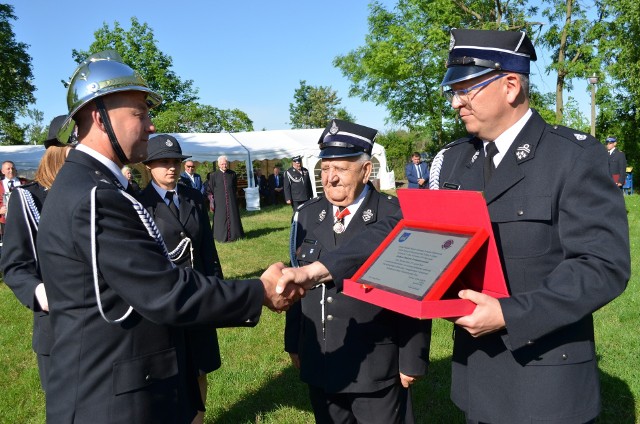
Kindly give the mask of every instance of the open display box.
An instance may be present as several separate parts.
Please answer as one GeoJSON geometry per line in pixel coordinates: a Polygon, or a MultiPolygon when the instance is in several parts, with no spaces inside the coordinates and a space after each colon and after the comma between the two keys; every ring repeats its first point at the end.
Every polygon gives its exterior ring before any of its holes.
{"type": "Polygon", "coordinates": [[[475,307],[472,302],[458,298],[457,294],[461,289],[468,288],[499,298],[509,296],[489,218],[487,207],[482,193],[467,191],[400,189],[398,196],[404,217],[353,277],[344,281],[344,293],[355,298],[410,316],[423,319],[463,316],[472,313],[475,307]]]}

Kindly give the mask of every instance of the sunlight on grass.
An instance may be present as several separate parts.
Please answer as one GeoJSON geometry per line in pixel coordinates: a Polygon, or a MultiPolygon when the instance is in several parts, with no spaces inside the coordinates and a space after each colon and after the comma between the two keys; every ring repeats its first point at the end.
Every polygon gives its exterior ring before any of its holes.
{"type": "MultiPolygon", "coordinates": [[[[290,364],[289,356],[283,350],[284,314],[276,314],[264,309],[260,322],[256,328],[227,328],[218,330],[223,364],[221,369],[209,375],[209,390],[206,423],[306,424],[313,422],[306,386],[299,381],[297,371],[290,364]]],[[[626,197],[631,229],[632,278],[625,294],[595,313],[596,341],[602,378],[603,412],[597,423],[632,424],[640,419],[640,373],[637,366],[640,355],[640,339],[637,328],[640,321],[640,299],[637,273],[640,249],[640,196],[626,197]]],[[[44,423],[44,397],[39,388],[37,365],[30,345],[32,314],[20,305],[6,286],[0,283],[0,388],[0,423],[44,423]]],[[[288,243],[291,208],[287,206],[271,207],[255,212],[242,211],[242,221],[247,238],[233,243],[216,244],[226,279],[257,278],[269,264],[279,261],[288,263],[288,243]]],[[[435,320],[431,350],[431,364],[428,376],[413,387],[414,406],[418,423],[465,423],[464,418],[449,399],[452,324],[444,320],[435,320]]]]}

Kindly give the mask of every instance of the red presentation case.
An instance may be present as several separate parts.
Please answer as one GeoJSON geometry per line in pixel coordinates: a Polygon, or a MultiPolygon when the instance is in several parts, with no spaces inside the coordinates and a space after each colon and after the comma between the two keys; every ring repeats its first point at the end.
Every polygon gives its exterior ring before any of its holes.
{"type": "Polygon", "coordinates": [[[458,298],[457,293],[465,287],[499,298],[509,296],[485,201],[482,192],[448,190],[399,189],[397,194],[404,217],[389,235],[351,279],[344,280],[344,293],[360,300],[413,317],[422,319],[456,317],[471,314],[476,306],[472,302],[458,298]],[[436,231],[440,230],[463,234],[472,235],[471,239],[439,277],[431,288],[421,300],[411,298],[401,294],[359,282],[363,275],[402,229],[408,227],[436,231]]]}

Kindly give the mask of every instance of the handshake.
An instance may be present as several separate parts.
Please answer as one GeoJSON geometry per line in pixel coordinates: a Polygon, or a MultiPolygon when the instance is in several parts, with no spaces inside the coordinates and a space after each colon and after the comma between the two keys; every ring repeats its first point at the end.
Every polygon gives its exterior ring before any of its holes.
{"type": "Polygon", "coordinates": [[[287,268],[283,263],[279,262],[270,266],[262,275],[260,278],[264,286],[265,292],[263,304],[273,311],[279,312],[286,311],[295,302],[306,295],[306,291],[314,287],[318,284],[331,281],[332,277],[327,268],[319,262],[315,262],[309,265],[298,268],[287,268]]]}

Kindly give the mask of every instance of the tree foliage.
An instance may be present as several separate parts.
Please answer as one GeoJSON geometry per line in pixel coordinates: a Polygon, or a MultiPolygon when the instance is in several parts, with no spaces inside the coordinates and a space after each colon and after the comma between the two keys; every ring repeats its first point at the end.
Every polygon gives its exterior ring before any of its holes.
{"type": "Polygon", "coordinates": [[[11,22],[16,19],[13,6],[6,4],[0,4],[0,55],[2,62],[0,66],[0,135],[3,144],[14,144],[23,142],[24,130],[16,122],[16,118],[22,110],[35,101],[34,92],[35,88],[31,82],[33,78],[32,71],[31,58],[27,51],[29,45],[16,41],[11,22]]]}
{"type": "Polygon", "coordinates": [[[295,90],[294,95],[294,102],[289,104],[290,118],[290,124],[292,128],[324,128],[330,120],[336,118],[348,121],[355,121],[355,118],[348,113],[345,108],[340,108],[341,99],[338,97],[337,92],[330,87],[308,85],[305,80],[300,80],[300,87],[295,90]]]}
{"type": "Polygon", "coordinates": [[[158,132],[169,133],[212,132],[230,132],[253,131],[253,123],[245,113],[237,109],[225,110],[219,109],[212,106],[204,105],[193,102],[185,105],[178,103],[173,103],[154,117],[154,124],[158,132]]]}
{"type": "Polygon", "coordinates": [[[94,33],[95,39],[87,51],[79,51],[74,49],[72,53],[73,58],[79,63],[91,54],[110,49],[116,50],[127,64],[140,73],[151,88],[162,94],[164,101],[154,112],[160,112],[175,102],[185,104],[198,100],[198,92],[193,86],[193,80],[183,80],[172,70],[173,62],[172,58],[159,49],[152,29],[145,23],[140,23],[137,18],[132,17],[130,30],[125,30],[116,20],[111,28],[106,23],[94,33]]]}

